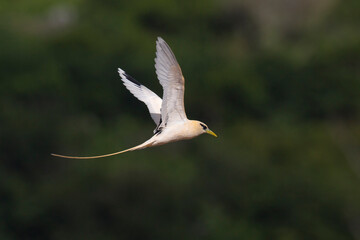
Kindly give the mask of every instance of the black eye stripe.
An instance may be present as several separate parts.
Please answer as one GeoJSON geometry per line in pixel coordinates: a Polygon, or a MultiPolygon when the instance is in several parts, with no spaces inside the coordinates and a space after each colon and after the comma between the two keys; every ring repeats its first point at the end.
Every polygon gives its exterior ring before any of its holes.
{"type": "Polygon", "coordinates": [[[200,123],[200,124],[205,131],[207,128],[204,124],[200,123]]]}

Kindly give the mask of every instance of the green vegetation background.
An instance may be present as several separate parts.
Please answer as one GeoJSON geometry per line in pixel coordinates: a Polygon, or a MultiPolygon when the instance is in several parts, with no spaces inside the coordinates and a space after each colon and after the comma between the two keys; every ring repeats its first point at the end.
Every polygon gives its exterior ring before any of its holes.
{"type": "Polygon", "coordinates": [[[185,1],[45,0],[3,0],[0,7],[0,239],[257,239],[297,240],[304,239],[360,239],[360,60],[359,1],[321,0],[267,1],[263,0],[185,1]],[[50,157],[51,152],[75,155],[95,155],[117,151],[139,144],[151,136],[154,126],[144,104],[136,100],[123,86],[117,73],[118,66],[160,95],[162,91],[154,72],[155,41],[157,36],[163,37],[173,49],[182,68],[186,81],[185,102],[188,118],[205,121],[220,137],[202,136],[193,140],[98,160],[67,160],[50,157]]]}

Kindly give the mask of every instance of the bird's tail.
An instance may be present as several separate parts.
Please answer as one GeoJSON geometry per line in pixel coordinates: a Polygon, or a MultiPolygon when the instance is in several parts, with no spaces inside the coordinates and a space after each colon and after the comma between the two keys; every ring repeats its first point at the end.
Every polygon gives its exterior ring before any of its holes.
{"type": "Polygon", "coordinates": [[[70,159],[92,159],[108,157],[120,154],[131,151],[142,149],[153,146],[154,141],[153,140],[152,138],[137,146],[124,150],[117,152],[102,155],[94,156],[86,156],[82,157],[76,156],[69,156],[56,154],[52,153],[51,155],[57,157],[65,158],[70,159]]]}

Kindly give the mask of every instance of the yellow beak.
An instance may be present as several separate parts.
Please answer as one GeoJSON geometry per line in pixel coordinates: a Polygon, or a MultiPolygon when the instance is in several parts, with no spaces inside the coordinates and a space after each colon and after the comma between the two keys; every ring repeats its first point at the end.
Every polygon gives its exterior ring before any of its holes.
{"type": "Polygon", "coordinates": [[[218,137],[214,132],[209,129],[208,130],[207,128],[206,133],[211,135],[215,137],[218,137]]]}

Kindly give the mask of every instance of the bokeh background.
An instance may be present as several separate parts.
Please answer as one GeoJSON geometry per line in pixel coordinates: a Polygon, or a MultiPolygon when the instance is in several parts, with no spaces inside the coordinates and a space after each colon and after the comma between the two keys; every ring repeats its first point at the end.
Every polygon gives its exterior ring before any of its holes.
{"type": "Polygon", "coordinates": [[[358,0],[278,0],[274,1],[256,0],[171,1],[65,0],[21,0],[17,1],[3,0],[0,7],[0,239],[142,239],[275,239],[280,240],[315,239],[337,240],[342,239],[360,239],[360,18],[358,0]],[[137,145],[150,137],[155,126],[147,112],[146,106],[134,98],[123,86],[117,73],[118,66],[161,96],[162,90],[154,71],[155,41],[157,36],[163,37],[173,49],[182,68],[186,81],[185,102],[188,118],[201,120],[220,136],[216,139],[208,135],[187,141],[98,160],[70,160],[51,157],[50,152],[73,155],[96,155],[117,151],[137,145]]]}

